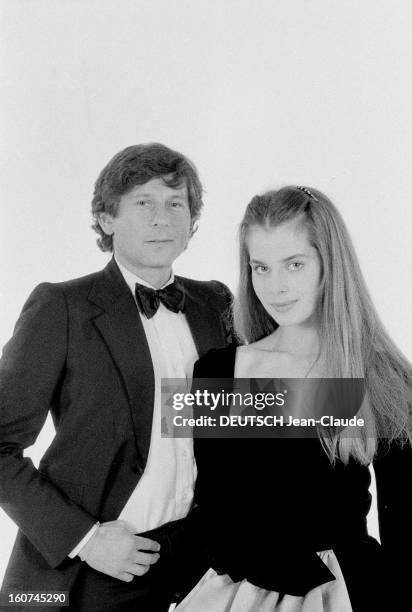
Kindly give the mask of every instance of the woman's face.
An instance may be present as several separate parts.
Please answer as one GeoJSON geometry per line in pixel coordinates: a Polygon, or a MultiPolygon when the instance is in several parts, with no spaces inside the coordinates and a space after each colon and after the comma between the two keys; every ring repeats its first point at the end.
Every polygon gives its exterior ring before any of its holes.
{"type": "Polygon", "coordinates": [[[258,226],[250,226],[246,240],[252,272],[252,282],[256,295],[270,316],[281,326],[299,325],[308,321],[315,312],[318,298],[321,275],[321,263],[317,250],[310,244],[307,230],[298,221],[291,221],[269,229],[258,226]]]}

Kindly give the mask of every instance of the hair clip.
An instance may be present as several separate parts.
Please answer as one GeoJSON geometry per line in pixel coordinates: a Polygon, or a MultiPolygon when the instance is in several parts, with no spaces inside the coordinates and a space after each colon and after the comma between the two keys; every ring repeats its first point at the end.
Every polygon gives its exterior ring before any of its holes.
{"type": "Polygon", "coordinates": [[[316,202],[320,202],[319,201],[312,193],[309,189],[303,186],[297,186],[296,188],[301,191],[303,192],[311,198],[316,202]]]}

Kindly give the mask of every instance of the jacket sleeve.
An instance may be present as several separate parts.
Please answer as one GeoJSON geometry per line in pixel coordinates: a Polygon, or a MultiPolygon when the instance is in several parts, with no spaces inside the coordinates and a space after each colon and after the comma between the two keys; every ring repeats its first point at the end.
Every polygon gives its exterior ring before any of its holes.
{"type": "Polygon", "coordinates": [[[42,284],[37,287],[26,302],[11,339],[4,348],[0,364],[0,505],[52,567],[59,565],[93,525],[96,520],[67,497],[62,491],[35,468],[30,458],[24,456],[24,450],[34,444],[49,412],[58,414],[57,396],[65,375],[68,329],[68,317],[66,301],[62,289],[50,284],[42,284]]]}
{"type": "Polygon", "coordinates": [[[409,443],[402,444],[394,440],[389,446],[382,444],[373,463],[376,480],[378,515],[380,537],[384,559],[386,575],[385,579],[392,588],[392,593],[396,594],[398,607],[395,609],[406,609],[410,603],[410,557],[412,549],[412,449],[409,443]]]}

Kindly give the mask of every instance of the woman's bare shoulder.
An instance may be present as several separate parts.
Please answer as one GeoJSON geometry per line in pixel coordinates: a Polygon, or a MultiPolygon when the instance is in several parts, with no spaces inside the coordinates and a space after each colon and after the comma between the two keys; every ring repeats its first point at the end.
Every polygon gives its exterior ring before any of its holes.
{"type": "Polygon", "coordinates": [[[242,346],[237,348],[240,349],[244,352],[252,352],[258,350],[269,350],[273,345],[273,340],[271,336],[268,336],[256,341],[242,346]]]}
{"type": "Polygon", "coordinates": [[[261,339],[255,342],[237,348],[238,352],[253,359],[260,358],[267,358],[269,353],[271,358],[284,360],[287,356],[286,352],[277,350],[276,343],[272,336],[268,336],[261,339]]]}
{"type": "Polygon", "coordinates": [[[266,338],[261,341],[238,347],[236,359],[236,369],[238,377],[262,377],[273,376],[275,372],[287,365],[288,357],[285,353],[276,351],[271,343],[263,342],[266,338]]]}

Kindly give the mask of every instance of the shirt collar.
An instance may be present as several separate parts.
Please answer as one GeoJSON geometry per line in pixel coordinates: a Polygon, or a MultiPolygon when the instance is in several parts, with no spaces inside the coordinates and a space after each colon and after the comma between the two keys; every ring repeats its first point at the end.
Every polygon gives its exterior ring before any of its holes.
{"type": "MultiPolygon", "coordinates": [[[[114,257],[115,261],[121,272],[126,282],[133,294],[135,293],[135,284],[138,283],[142,285],[156,290],[155,287],[126,268],[114,257]]],[[[174,282],[174,275],[173,270],[169,279],[161,288],[161,289],[165,287],[174,282]]]]}

